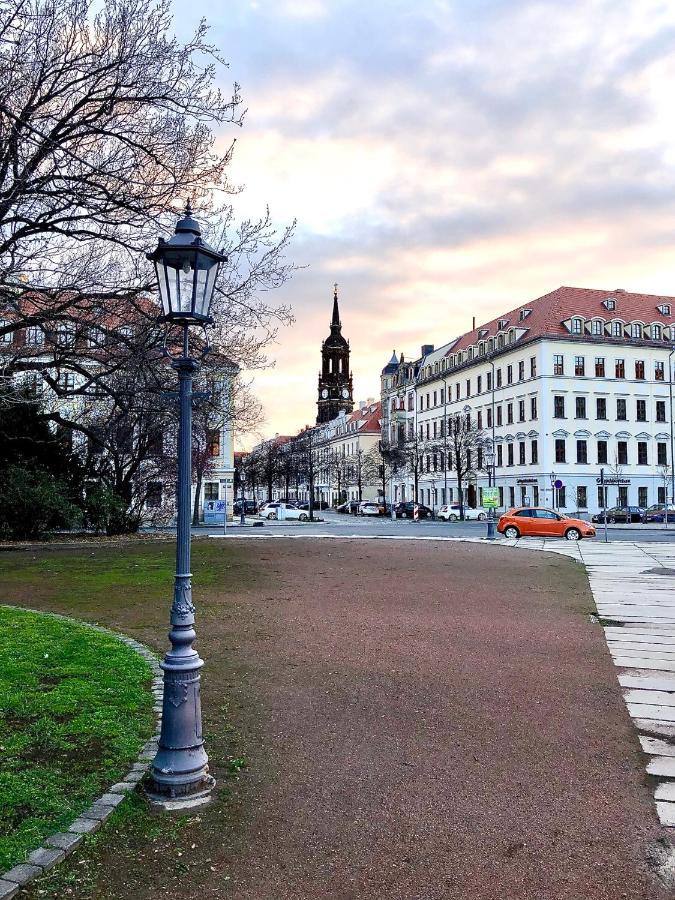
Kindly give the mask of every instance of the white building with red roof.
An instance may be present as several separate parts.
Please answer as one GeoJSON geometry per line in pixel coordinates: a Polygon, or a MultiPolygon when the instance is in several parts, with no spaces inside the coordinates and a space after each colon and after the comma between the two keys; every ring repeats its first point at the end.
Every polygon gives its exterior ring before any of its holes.
{"type": "MultiPolygon", "coordinates": [[[[602,508],[601,472],[606,482],[607,506],[647,506],[671,499],[671,351],[675,344],[675,297],[563,286],[463,334],[437,349],[427,345],[413,362],[394,356],[382,373],[382,438],[391,446],[416,444],[419,454],[417,500],[435,507],[458,499],[457,483],[443,449],[449,421],[466,414],[495,448],[495,475],[504,508],[528,504],[556,506],[562,511],[595,513],[602,508]]],[[[482,454],[478,454],[463,499],[469,506],[478,506],[489,478],[482,454]]],[[[394,501],[413,498],[415,486],[411,473],[398,473],[391,487],[394,501]]]]}

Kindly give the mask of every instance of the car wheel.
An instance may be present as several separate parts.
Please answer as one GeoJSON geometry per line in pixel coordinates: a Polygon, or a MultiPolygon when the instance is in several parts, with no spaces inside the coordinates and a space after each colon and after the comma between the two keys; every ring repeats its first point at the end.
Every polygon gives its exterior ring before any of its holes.
{"type": "Polygon", "coordinates": [[[512,526],[507,526],[504,532],[505,537],[509,539],[517,539],[520,537],[520,533],[517,527],[510,525],[512,526]]]}
{"type": "Polygon", "coordinates": [[[268,520],[275,520],[277,519],[277,515],[276,512],[270,512],[267,517],[268,520]]]}
{"type": "Polygon", "coordinates": [[[479,513],[477,517],[479,521],[483,521],[486,519],[486,515],[483,513],[479,513]]]}
{"type": "Polygon", "coordinates": [[[405,512],[402,512],[400,515],[400,516],[402,519],[406,519],[408,516],[409,515],[405,512]]]}
{"type": "Polygon", "coordinates": [[[613,517],[611,517],[607,519],[608,523],[609,524],[616,524],[616,519],[613,517]]]}
{"type": "Polygon", "coordinates": [[[581,535],[580,531],[576,528],[569,528],[565,533],[565,538],[569,541],[577,541],[581,539],[581,535]]]}
{"type": "Polygon", "coordinates": [[[454,514],[452,514],[448,517],[449,521],[456,522],[458,519],[458,517],[454,514]]]}
{"type": "Polygon", "coordinates": [[[301,513],[299,516],[299,520],[302,521],[307,521],[308,519],[308,515],[305,513],[301,513]]]}

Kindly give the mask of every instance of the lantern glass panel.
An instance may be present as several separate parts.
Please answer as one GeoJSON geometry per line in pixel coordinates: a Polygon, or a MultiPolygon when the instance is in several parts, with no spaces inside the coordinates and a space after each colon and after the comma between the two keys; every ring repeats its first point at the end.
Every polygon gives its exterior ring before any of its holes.
{"type": "Polygon", "coordinates": [[[159,290],[163,313],[165,316],[171,313],[171,305],[169,293],[167,287],[167,270],[163,260],[161,259],[156,259],[154,263],[155,267],[159,290]]]}
{"type": "Polygon", "coordinates": [[[192,261],[189,257],[185,257],[180,266],[176,271],[177,277],[178,302],[177,307],[177,311],[189,314],[193,312],[194,272],[192,261]]]}
{"type": "Polygon", "coordinates": [[[197,268],[196,291],[195,312],[205,317],[209,315],[210,308],[216,276],[219,268],[219,261],[199,252],[197,256],[197,268]]]}

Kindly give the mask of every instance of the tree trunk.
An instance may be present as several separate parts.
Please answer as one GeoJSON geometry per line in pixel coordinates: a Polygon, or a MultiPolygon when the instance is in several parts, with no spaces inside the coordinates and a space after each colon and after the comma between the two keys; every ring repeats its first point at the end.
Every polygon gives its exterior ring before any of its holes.
{"type": "Polygon", "coordinates": [[[194,497],[193,508],[192,525],[196,527],[199,523],[199,499],[201,494],[202,478],[202,472],[197,472],[197,479],[194,497]]]}

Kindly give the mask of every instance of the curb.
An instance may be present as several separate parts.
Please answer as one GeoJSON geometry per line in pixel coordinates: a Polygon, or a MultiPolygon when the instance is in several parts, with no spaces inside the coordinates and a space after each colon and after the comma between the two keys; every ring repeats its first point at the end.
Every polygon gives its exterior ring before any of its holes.
{"type": "Polygon", "coordinates": [[[162,715],[163,685],[162,672],[157,657],[149,648],[132,638],[101,626],[80,621],[64,615],[3,604],[7,608],[44,615],[80,625],[111,636],[128,646],[145,659],[152,671],[152,693],[155,699],[153,708],[155,715],[155,734],[144,746],[126,776],[119,782],[112,785],[72,822],[65,831],[53,833],[44,840],[42,845],[30,853],[27,860],[0,874],[0,900],[10,900],[16,896],[19,890],[60,863],[81,844],[86,834],[96,832],[124,800],[127,795],[135,790],[147,771],[156,753],[162,715]]]}

